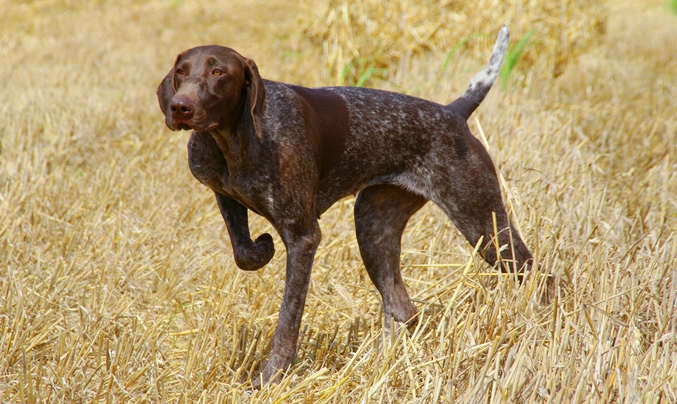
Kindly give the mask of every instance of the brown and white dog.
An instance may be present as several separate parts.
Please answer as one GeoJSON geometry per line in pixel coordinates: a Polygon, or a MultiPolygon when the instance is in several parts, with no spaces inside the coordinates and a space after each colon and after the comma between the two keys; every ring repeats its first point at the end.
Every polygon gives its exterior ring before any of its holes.
{"type": "Polygon", "coordinates": [[[265,233],[252,241],[248,226],[248,209],[268,219],[279,234],[287,251],[286,281],[271,353],[261,376],[264,383],[291,365],[296,355],[298,335],[314,257],[321,235],[318,219],[336,200],[357,193],[354,211],[357,240],[366,269],[382,297],[386,319],[407,323],[417,312],[410,301],[400,273],[401,236],[409,218],[430,199],[441,208],[473,246],[481,241],[481,254],[490,265],[500,261],[503,271],[516,270],[520,276],[528,270],[533,257],[508,218],[501,197],[498,180],[491,158],[480,142],[470,133],[466,120],[484,99],[498,75],[509,41],[509,29],[502,27],[488,65],[474,77],[464,95],[446,106],[405,95],[372,89],[344,87],[308,88],[261,79],[256,64],[226,46],[201,46],[182,52],[156,92],[170,130],[193,129],[188,145],[190,170],[199,181],[213,190],[230,236],[236,264],[244,270],[257,270],[269,262],[275,252],[271,235],[265,233]]]}

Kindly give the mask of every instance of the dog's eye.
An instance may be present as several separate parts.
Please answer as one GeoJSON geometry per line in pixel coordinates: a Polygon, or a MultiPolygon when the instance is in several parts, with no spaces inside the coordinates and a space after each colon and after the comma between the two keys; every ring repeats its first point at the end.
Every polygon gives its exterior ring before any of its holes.
{"type": "Polygon", "coordinates": [[[211,74],[215,76],[221,76],[223,73],[223,71],[219,69],[216,69],[212,70],[211,74]]]}
{"type": "Polygon", "coordinates": [[[185,73],[185,71],[184,70],[179,68],[179,69],[176,70],[176,74],[180,75],[184,75],[185,73]]]}

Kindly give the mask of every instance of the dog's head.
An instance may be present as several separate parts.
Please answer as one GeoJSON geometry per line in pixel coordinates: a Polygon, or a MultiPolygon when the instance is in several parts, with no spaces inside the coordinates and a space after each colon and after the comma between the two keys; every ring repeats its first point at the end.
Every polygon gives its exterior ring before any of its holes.
{"type": "Polygon", "coordinates": [[[265,97],[264,86],[256,65],[252,60],[243,57],[231,48],[211,45],[193,48],[179,54],[173,67],[160,84],[157,91],[160,107],[165,116],[166,125],[172,130],[191,129],[202,132],[219,129],[228,129],[224,126],[236,124],[243,117],[251,117],[253,128],[259,138],[263,138],[261,122],[265,97]]]}

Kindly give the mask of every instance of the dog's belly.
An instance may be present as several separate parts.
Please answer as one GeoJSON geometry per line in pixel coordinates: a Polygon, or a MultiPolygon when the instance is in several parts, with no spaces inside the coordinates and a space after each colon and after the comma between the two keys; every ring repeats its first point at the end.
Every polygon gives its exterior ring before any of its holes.
{"type": "MultiPolygon", "coordinates": [[[[428,196],[423,190],[427,181],[426,175],[420,175],[416,162],[406,166],[397,161],[390,161],[380,165],[358,164],[347,164],[344,170],[339,167],[335,169],[335,174],[321,180],[316,199],[316,206],[318,217],[340,199],[351,195],[355,195],[364,188],[376,185],[394,185],[426,197],[428,196]]],[[[417,160],[423,160],[424,156],[420,156],[417,160]]]]}

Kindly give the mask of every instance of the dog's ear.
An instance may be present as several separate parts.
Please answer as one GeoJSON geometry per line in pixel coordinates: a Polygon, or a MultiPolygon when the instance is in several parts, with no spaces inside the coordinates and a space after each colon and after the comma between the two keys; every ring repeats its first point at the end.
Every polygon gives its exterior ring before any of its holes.
{"type": "Polygon", "coordinates": [[[254,61],[250,59],[244,59],[245,78],[248,86],[246,100],[246,105],[250,111],[254,127],[257,137],[261,140],[263,140],[263,125],[262,118],[264,113],[265,93],[264,85],[254,61]]]}
{"type": "Polygon", "coordinates": [[[156,93],[158,98],[160,109],[162,110],[163,114],[167,114],[168,110],[168,106],[171,100],[175,93],[174,85],[173,81],[174,73],[174,68],[172,68],[162,81],[158,87],[156,93]]]}
{"type": "Polygon", "coordinates": [[[180,59],[182,54],[179,54],[175,61],[174,66],[164,78],[158,87],[156,92],[161,110],[162,110],[163,114],[168,114],[168,106],[170,102],[176,91],[174,80],[174,77],[176,65],[180,59]]]}

